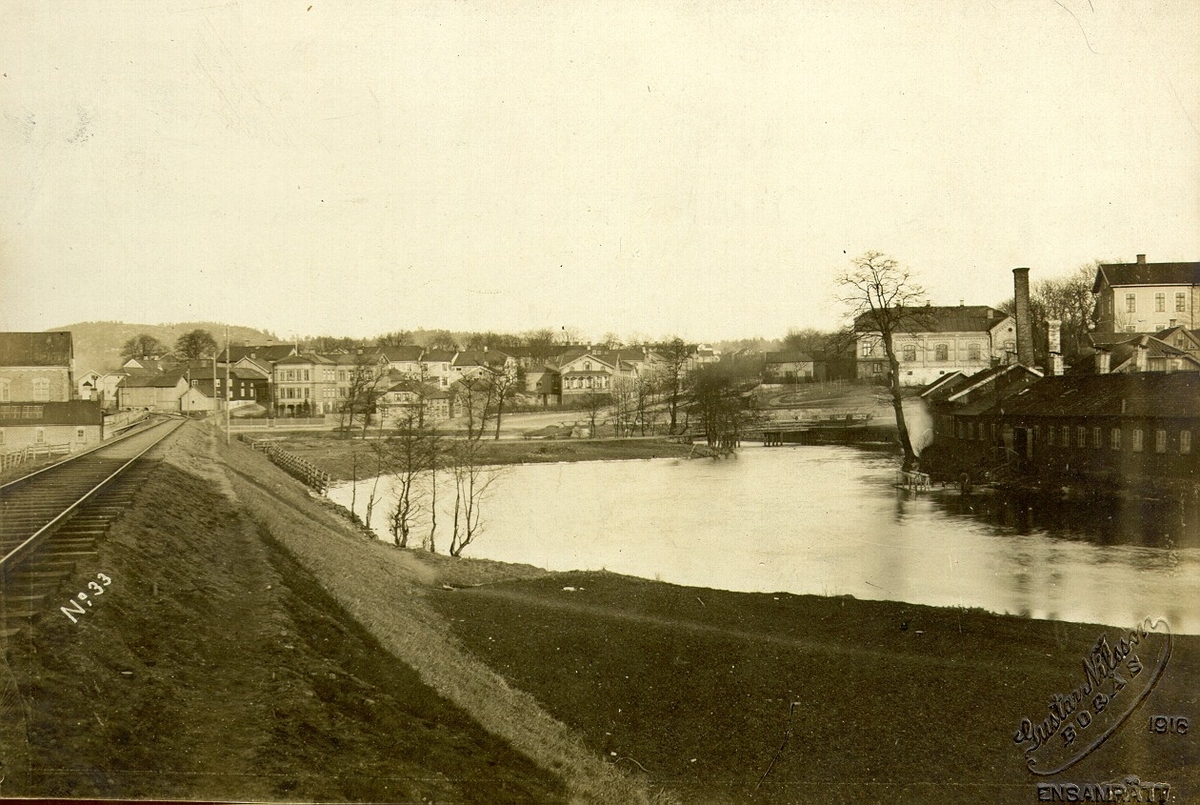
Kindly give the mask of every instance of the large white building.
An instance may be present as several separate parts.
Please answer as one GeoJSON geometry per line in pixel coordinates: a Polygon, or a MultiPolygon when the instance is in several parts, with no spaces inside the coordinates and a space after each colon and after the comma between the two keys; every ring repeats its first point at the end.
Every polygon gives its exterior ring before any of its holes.
{"type": "Polygon", "coordinates": [[[1147,263],[1145,254],[1138,254],[1136,263],[1100,264],[1093,287],[1096,298],[1096,332],[1101,333],[1156,333],[1178,326],[1190,329],[1200,328],[1200,262],[1170,263],[1147,263]]]}
{"type": "MultiPolygon", "coordinates": [[[[927,385],[940,377],[957,371],[969,375],[995,365],[1014,362],[1016,358],[1016,322],[1013,317],[989,306],[969,306],[945,307],[928,306],[913,312],[910,326],[892,334],[902,385],[927,385]]],[[[864,315],[856,319],[857,345],[857,375],[862,380],[883,382],[888,376],[889,366],[881,334],[872,328],[869,318],[864,315]]]]}

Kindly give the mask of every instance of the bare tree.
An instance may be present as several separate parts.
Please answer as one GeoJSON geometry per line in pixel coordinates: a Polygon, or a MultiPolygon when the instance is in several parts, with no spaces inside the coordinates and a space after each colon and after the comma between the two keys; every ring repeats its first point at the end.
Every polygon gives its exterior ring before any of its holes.
{"type": "Polygon", "coordinates": [[[704,365],[687,376],[687,410],[690,417],[696,419],[704,430],[708,446],[734,447],[740,441],[746,429],[753,424],[753,413],[743,404],[738,383],[729,366],[721,363],[704,365]]]}
{"type": "Polygon", "coordinates": [[[482,438],[489,420],[493,414],[494,398],[496,388],[487,372],[477,371],[460,378],[455,384],[455,392],[458,406],[466,417],[466,440],[476,441],[482,438]]]}
{"type": "Polygon", "coordinates": [[[668,433],[674,434],[677,426],[677,415],[682,401],[687,364],[691,351],[686,343],[677,336],[669,341],[662,350],[665,361],[660,377],[663,392],[669,415],[668,433]]]}
{"type": "Polygon", "coordinates": [[[876,334],[884,348],[889,368],[887,381],[903,456],[903,469],[908,472],[916,465],[917,457],[912,445],[904,417],[899,363],[894,346],[894,337],[897,333],[922,329],[929,324],[924,291],[913,279],[911,273],[892,258],[873,251],[854,259],[851,268],[838,275],[835,280],[842,292],[840,299],[854,320],[854,330],[861,335],[876,334]]]}
{"type": "Polygon", "coordinates": [[[513,397],[517,388],[517,373],[511,370],[505,365],[489,366],[486,370],[486,380],[491,386],[491,396],[494,403],[495,413],[495,440],[499,440],[500,436],[501,421],[505,402],[513,397]]]}
{"type": "Polygon", "coordinates": [[[362,438],[365,439],[382,392],[380,386],[386,374],[386,367],[377,354],[360,349],[354,355],[353,363],[349,366],[349,384],[346,395],[340,407],[340,425],[344,428],[348,427],[347,433],[354,428],[356,416],[362,415],[362,438]]]}
{"type": "Polygon", "coordinates": [[[592,438],[597,435],[596,429],[600,411],[609,400],[609,395],[599,393],[593,389],[586,392],[581,399],[584,411],[588,414],[589,424],[590,429],[589,434],[592,438]]]}
{"type": "Polygon", "coordinates": [[[424,475],[432,469],[436,458],[433,452],[433,438],[430,430],[418,423],[415,415],[411,413],[402,419],[392,435],[388,439],[386,445],[391,471],[393,494],[393,505],[389,512],[388,526],[395,544],[399,547],[407,547],[410,535],[417,526],[421,499],[424,493],[421,483],[424,475]]]}
{"type": "Polygon", "coordinates": [[[412,331],[404,330],[398,330],[379,336],[376,340],[376,345],[380,347],[395,347],[411,345],[414,343],[412,331]]]}
{"type": "Polygon", "coordinates": [[[452,469],[455,485],[453,528],[449,550],[451,556],[460,557],[463,550],[475,540],[483,531],[482,503],[491,485],[497,476],[497,470],[482,463],[481,446],[479,441],[467,439],[456,442],[452,455],[452,469]]]}

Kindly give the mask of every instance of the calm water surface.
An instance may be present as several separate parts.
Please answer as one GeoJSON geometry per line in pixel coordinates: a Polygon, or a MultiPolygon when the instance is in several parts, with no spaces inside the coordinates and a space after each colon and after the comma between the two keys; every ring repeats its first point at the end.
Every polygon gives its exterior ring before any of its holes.
{"type": "MultiPolygon", "coordinates": [[[[647,460],[526,465],[503,468],[484,505],[485,531],[464,555],[531,564],[555,570],[600,569],[676,583],[729,590],[851,596],[942,606],[966,606],[1033,617],[1129,626],[1147,616],[1165,616],[1175,632],[1200,633],[1200,528],[1179,509],[1133,505],[1115,509],[1086,505],[1023,505],[980,494],[965,498],[950,490],[913,494],[893,488],[895,463],[888,457],[843,447],[751,448],[728,460],[647,460]]],[[[349,484],[330,490],[331,499],[349,506],[349,484]]],[[[439,517],[439,545],[448,545],[448,514],[439,517]]],[[[359,482],[358,509],[361,516],[370,483],[359,482]]],[[[450,500],[450,490],[442,487],[441,501],[450,500]]]]}

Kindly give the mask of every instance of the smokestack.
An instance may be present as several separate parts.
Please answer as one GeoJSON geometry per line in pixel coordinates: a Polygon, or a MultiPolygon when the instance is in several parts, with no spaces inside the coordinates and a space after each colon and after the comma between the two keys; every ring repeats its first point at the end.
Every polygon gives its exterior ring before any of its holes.
{"type": "Polygon", "coordinates": [[[1030,301],[1029,268],[1024,266],[1013,269],[1014,279],[1017,339],[1017,359],[1020,364],[1028,367],[1033,365],[1034,361],[1033,335],[1030,317],[1030,301]]]}

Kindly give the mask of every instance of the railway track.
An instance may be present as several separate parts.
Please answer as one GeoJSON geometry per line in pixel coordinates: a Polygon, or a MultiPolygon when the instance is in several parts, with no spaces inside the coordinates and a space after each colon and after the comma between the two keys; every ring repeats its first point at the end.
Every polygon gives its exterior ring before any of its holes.
{"type": "Polygon", "coordinates": [[[48,600],[75,571],[77,564],[97,557],[96,542],[125,511],[153,465],[154,449],[185,420],[173,419],[150,424],[91,451],[0,486],[0,639],[15,636],[37,614],[57,608],[48,600]]]}

